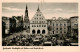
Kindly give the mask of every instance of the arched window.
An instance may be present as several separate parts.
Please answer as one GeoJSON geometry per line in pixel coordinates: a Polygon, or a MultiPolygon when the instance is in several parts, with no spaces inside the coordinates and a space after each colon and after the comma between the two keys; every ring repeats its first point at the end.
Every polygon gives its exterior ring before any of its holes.
{"type": "Polygon", "coordinates": [[[37,34],[40,34],[40,30],[37,30],[37,34]]]}
{"type": "Polygon", "coordinates": [[[32,33],[33,34],[35,34],[35,30],[33,28],[32,33]]]}
{"type": "Polygon", "coordinates": [[[45,34],[45,30],[42,30],[42,34],[45,34]]]}

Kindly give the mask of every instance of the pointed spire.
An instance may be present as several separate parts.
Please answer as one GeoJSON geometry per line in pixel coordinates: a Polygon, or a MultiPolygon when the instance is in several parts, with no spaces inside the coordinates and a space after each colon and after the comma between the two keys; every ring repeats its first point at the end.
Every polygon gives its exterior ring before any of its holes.
{"type": "Polygon", "coordinates": [[[27,3],[26,5],[26,10],[27,8],[27,3]]]}
{"type": "Polygon", "coordinates": [[[38,8],[37,11],[40,11],[39,6],[38,4],[38,8]]]}

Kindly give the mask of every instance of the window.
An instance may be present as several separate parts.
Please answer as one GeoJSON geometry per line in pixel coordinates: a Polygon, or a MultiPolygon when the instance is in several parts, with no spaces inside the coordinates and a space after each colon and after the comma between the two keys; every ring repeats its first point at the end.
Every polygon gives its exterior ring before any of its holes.
{"type": "Polygon", "coordinates": [[[33,25],[32,26],[33,28],[33,25]]]}
{"type": "Polygon", "coordinates": [[[53,25],[54,27],[54,24],[53,25]]]}
{"type": "Polygon", "coordinates": [[[35,22],[36,24],[36,21],[35,22]]]}
{"type": "Polygon", "coordinates": [[[38,25],[37,26],[38,28],[38,25]]]}
{"type": "Polygon", "coordinates": [[[37,15],[38,17],[38,14],[37,15]]]}
{"type": "Polygon", "coordinates": [[[43,25],[42,26],[43,28],[43,25]]]}
{"type": "Polygon", "coordinates": [[[78,24],[74,24],[74,26],[78,26],[78,24]]]}
{"type": "Polygon", "coordinates": [[[59,29],[62,30],[62,28],[59,29]]]}
{"type": "Polygon", "coordinates": [[[36,27],[36,25],[33,26],[36,27]]]}
{"type": "Polygon", "coordinates": [[[55,25],[58,26],[58,24],[55,25]]]}
{"type": "Polygon", "coordinates": [[[45,34],[45,30],[42,30],[42,34],[45,34]]]}
{"type": "Polygon", "coordinates": [[[58,30],[58,28],[55,29],[58,30]]]}
{"type": "Polygon", "coordinates": [[[39,16],[41,16],[40,14],[39,16]]]}
{"type": "Polygon", "coordinates": [[[58,31],[55,32],[58,33],[58,31]]]}
{"type": "Polygon", "coordinates": [[[65,27],[64,29],[66,29],[65,27]]]}
{"type": "Polygon", "coordinates": [[[53,33],[54,35],[54,30],[53,33]]]}
{"type": "Polygon", "coordinates": [[[37,30],[37,34],[40,34],[40,30],[37,30]]]}
{"type": "Polygon", "coordinates": [[[33,22],[34,24],[34,21],[33,22]]]}
{"type": "Polygon", "coordinates": [[[38,24],[38,21],[37,22],[38,24]]]}
{"type": "Polygon", "coordinates": [[[63,25],[66,26],[66,24],[63,25]]]}
{"type": "Polygon", "coordinates": [[[62,31],[59,32],[62,33],[62,31]]]}
{"type": "Polygon", "coordinates": [[[66,31],[63,32],[66,33],[66,31]]]}
{"type": "Polygon", "coordinates": [[[33,28],[32,33],[33,34],[35,34],[35,30],[33,28]]]}
{"type": "Polygon", "coordinates": [[[43,26],[46,27],[46,25],[43,26]]]}
{"type": "Polygon", "coordinates": [[[45,24],[45,21],[44,22],[45,24]]]}
{"type": "Polygon", "coordinates": [[[62,24],[59,25],[62,26],[62,24]]]}
{"type": "Polygon", "coordinates": [[[41,23],[41,21],[38,22],[41,23]]]}
{"type": "Polygon", "coordinates": [[[38,26],[41,27],[41,25],[38,26]]]}

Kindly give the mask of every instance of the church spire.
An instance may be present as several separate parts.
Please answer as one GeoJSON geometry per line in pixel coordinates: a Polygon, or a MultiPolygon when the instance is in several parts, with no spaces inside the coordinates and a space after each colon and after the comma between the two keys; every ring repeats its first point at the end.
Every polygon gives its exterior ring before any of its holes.
{"type": "Polygon", "coordinates": [[[28,16],[28,10],[27,7],[28,9],[27,5],[26,3],[26,5],[25,16],[29,17],[28,16]]]}
{"type": "Polygon", "coordinates": [[[39,6],[38,4],[38,8],[37,11],[40,11],[39,6]]]}
{"type": "Polygon", "coordinates": [[[26,5],[26,10],[27,8],[27,3],[26,5]]]}

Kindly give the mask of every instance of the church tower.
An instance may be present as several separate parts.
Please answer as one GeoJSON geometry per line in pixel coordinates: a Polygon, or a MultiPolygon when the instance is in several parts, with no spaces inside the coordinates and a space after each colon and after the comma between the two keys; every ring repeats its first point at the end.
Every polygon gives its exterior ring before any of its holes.
{"type": "Polygon", "coordinates": [[[26,4],[26,7],[24,19],[24,29],[28,32],[29,32],[30,26],[30,22],[28,14],[28,8],[26,4]]]}

